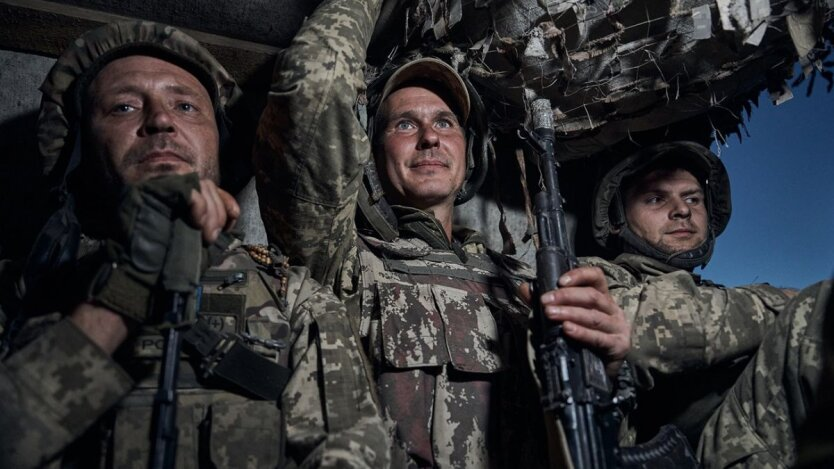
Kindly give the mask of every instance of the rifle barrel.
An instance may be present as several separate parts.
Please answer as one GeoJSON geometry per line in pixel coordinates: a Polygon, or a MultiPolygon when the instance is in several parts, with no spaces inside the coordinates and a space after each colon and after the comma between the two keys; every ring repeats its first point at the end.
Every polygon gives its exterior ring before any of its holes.
{"type": "Polygon", "coordinates": [[[186,305],[187,295],[179,292],[172,292],[170,309],[165,316],[170,325],[165,338],[163,361],[160,373],[158,389],[155,398],[155,423],[150,464],[150,469],[171,469],[175,468],[178,431],[176,424],[177,379],[180,359],[181,343],[180,333],[176,328],[183,320],[186,305]]]}

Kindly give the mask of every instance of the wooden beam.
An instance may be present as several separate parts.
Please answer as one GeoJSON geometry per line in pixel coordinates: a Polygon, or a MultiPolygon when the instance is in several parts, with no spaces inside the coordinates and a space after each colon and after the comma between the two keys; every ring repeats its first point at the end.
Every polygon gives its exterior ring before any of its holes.
{"type": "Polygon", "coordinates": [[[50,0],[56,3],[130,17],[146,19],[192,30],[197,30],[237,39],[280,47],[286,47],[303,22],[304,18],[312,13],[321,0],[118,0],[50,0]]]}
{"type": "MultiPolygon", "coordinates": [[[[88,30],[108,22],[130,19],[154,19],[147,16],[131,16],[44,0],[0,0],[0,48],[52,57],[57,57],[70,42],[88,30]]],[[[279,50],[278,46],[177,26],[201,42],[229,71],[245,89],[266,90],[274,57],[279,50]]],[[[154,11],[150,4],[169,4],[163,1],[149,0],[142,3],[149,13],[154,11]]],[[[288,42],[297,28],[275,38],[288,42]]],[[[107,2],[115,5],[129,2],[107,2]]],[[[192,17],[188,23],[197,24],[192,17]]],[[[169,5],[180,5],[176,1],[169,5]]]]}

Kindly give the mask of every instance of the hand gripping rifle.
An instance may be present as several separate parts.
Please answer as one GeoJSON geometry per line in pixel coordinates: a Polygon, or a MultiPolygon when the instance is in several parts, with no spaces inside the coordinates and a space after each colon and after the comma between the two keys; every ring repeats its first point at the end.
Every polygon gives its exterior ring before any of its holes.
{"type": "MultiPolygon", "coordinates": [[[[680,469],[698,466],[684,436],[673,426],[664,426],[656,437],[643,445],[620,449],[617,439],[621,420],[618,406],[623,398],[613,395],[602,360],[586,347],[566,337],[561,323],[549,320],[542,311],[540,303],[536,301],[535,313],[541,329],[541,342],[537,351],[538,370],[542,389],[542,404],[545,411],[558,417],[557,427],[562,426],[573,469],[636,468],[653,468],[670,467],[680,469]]],[[[568,238],[562,198],[559,189],[554,144],[555,138],[551,105],[548,99],[534,99],[532,103],[533,132],[522,129],[525,138],[537,155],[544,187],[535,197],[535,210],[539,244],[536,255],[537,275],[536,290],[538,295],[556,289],[561,275],[577,266],[568,238]]]]}
{"type": "Polygon", "coordinates": [[[175,467],[178,432],[176,424],[177,380],[179,369],[181,345],[181,336],[178,328],[186,317],[187,300],[199,287],[201,255],[194,255],[194,248],[201,246],[200,232],[187,226],[184,221],[179,219],[174,222],[172,241],[168,250],[160,280],[161,286],[167,292],[164,320],[168,327],[164,343],[163,359],[154,406],[153,437],[149,465],[150,469],[170,469],[175,467]]]}

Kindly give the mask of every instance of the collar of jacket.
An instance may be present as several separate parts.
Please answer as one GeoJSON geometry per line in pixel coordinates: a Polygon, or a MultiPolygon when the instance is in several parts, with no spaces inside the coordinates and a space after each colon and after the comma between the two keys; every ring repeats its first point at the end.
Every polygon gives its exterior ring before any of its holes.
{"type": "Polygon", "coordinates": [[[423,240],[433,249],[454,251],[464,263],[467,258],[466,251],[478,251],[477,247],[484,245],[482,237],[478,232],[461,226],[453,226],[451,242],[447,237],[441,223],[431,213],[407,206],[393,205],[392,209],[397,217],[399,234],[402,238],[417,238],[423,240]]]}
{"type": "Polygon", "coordinates": [[[696,282],[700,282],[700,276],[677,267],[671,266],[653,258],[637,254],[627,253],[623,253],[616,257],[613,262],[618,265],[628,270],[638,277],[640,281],[644,281],[648,278],[679,271],[688,273],[694,278],[696,282]]]}

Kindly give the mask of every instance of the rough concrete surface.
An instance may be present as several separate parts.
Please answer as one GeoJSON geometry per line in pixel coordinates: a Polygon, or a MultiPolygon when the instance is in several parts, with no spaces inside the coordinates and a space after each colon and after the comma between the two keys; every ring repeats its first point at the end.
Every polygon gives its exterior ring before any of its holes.
{"type": "MultiPolygon", "coordinates": [[[[38,109],[40,94],[37,89],[46,74],[54,63],[54,59],[9,51],[0,50],[0,126],[12,119],[38,109]]],[[[0,138],[4,140],[11,136],[3,134],[0,138]]]]}

